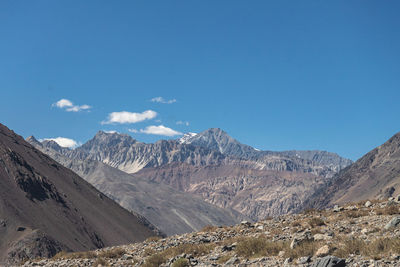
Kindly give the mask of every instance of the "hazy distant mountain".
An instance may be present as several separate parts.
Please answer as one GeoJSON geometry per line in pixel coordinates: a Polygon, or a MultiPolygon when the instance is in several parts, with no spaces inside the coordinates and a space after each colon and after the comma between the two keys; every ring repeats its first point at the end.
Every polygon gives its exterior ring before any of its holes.
{"type": "Polygon", "coordinates": [[[98,161],[73,159],[66,157],[57,151],[66,151],[54,144],[47,142],[38,142],[33,136],[26,139],[37,148],[51,157],[66,167],[74,171],[101,191],[113,199],[126,209],[131,210],[144,216],[153,224],[163,232],[169,235],[197,231],[207,225],[231,225],[248,218],[233,210],[223,209],[204,201],[198,196],[176,190],[169,186],[152,181],[146,178],[144,179],[136,177],[98,161]]]}
{"type": "Polygon", "coordinates": [[[400,194],[400,133],[397,133],[385,143],[369,152],[350,166],[343,170],[338,174],[328,183],[322,187],[313,195],[309,198],[307,206],[324,207],[338,203],[352,202],[357,201],[376,198],[386,198],[400,194]]]}
{"type": "Polygon", "coordinates": [[[6,127],[0,123],[0,266],[2,261],[15,262],[25,258],[49,257],[61,250],[85,250],[138,241],[157,234],[146,220],[129,212],[107,197],[70,170],[62,166],[35,148],[6,127]]]}

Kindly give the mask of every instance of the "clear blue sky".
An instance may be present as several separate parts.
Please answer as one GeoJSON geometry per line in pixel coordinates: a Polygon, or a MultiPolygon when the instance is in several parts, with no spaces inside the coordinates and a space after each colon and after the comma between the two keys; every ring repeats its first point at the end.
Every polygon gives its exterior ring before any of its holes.
{"type": "Polygon", "coordinates": [[[232,1],[5,1],[0,1],[0,121],[25,137],[33,134],[38,138],[67,137],[83,143],[101,129],[127,133],[144,142],[152,142],[161,138],[178,138],[147,134],[146,127],[162,125],[179,132],[196,132],[218,126],[243,143],[265,150],[318,149],[331,151],[354,160],[386,140],[400,130],[400,1],[232,1]],[[100,124],[107,121],[111,112],[141,113],[147,110],[157,111],[157,116],[137,123],[100,124]],[[74,106],[59,108],[53,104],[62,99],[69,99],[74,106]],[[166,101],[176,99],[176,103],[166,104],[149,101],[156,97],[163,97],[166,101]],[[66,109],[89,104],[90,109],[73,112],[66,109]],[[190,123],[177,125],[178,121],[190,123]],[[134,128],[138,133],[127,131],[134,128]]]}

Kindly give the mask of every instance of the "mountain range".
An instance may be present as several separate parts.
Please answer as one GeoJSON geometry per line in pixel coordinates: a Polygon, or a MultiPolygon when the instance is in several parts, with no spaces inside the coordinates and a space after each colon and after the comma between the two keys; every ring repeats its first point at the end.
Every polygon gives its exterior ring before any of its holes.
{"type": "MultiPolygon", "coordinates": [[[[61,153],[70,151],[61,147],[53,141],[47,141],[39,142],[32,136],[26,139],[38,149],[47,154],[64,166],[74,171],[102,192],[117,202],[123,207],[129,210],[142,215],[163,232],[169,235],[186,233],[199,230],[208,225],[233,225],[247,218],[235,210],[223,209],[204,201],[199,197],[192,194],[177,190],[172,187],[165,184],[138,177],[125,172],[99,161],[88,159],[84,159],[69,158],[61,153]]],[[[67,156],[71,153],[65,153],[67,156]]]]}
{"type": "MultiPolygon", "coordinates": [[[[126,134],[99,132],[90,140],[78,148],[72,149],[61,148],[53,141],[45,141],[35,146],[66,166],[71,168],[93,184],[103,192],[115,199],[126,208],[141,212],[138,207],[128,205],[121,200],[120,193],[111,180],[100,187],[95,181],[99,178],[88,177],[92,171],[81,172],[70,163],[66,164],[65,158],[76,161],[97,161],[124,172],[125,174],[116,174],[114,181],[119,177],[126,177],[119,181],[134,181],[138,180],[167,185],[177,191],[196,195],[206,202],[222,208],[230,214],[237,212],[253,220],[259,220],[266,217],[290,213],[302,207],[303,201],[319,187],[334,176],[337,172],[352,162],[335,154],[323,151],[289,151],[283,152],[261,151],[240,143],[222,130],[217,128],[212,128],[198,134],[191,133],[177,140],[162,140],[152,144],[141,143],[126,134]],[[134,175],[127,178],[127,174],[134,175]],[[46,151],[39,147],[45,147],[46,151]]],[[[165,231],[161,225],[157,225],[156,219],[142,213],[147,218],[161,229],[165,231]]],[[[139,203],[133,198],[131,202],[139,203]]],[[[174,233],[169,228],[168,233],[174,233]]]]}

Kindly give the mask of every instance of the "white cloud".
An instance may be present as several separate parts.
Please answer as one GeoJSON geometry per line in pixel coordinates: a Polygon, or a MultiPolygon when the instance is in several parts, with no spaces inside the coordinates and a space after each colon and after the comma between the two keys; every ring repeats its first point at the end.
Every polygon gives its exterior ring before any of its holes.
{"type": "Polygon", "coordinates": [[[189,122],[187,121],[177,121],[176,124],[178,125],[182,125],[189,126],[189,122]]]}
{"type": "Polygon", "coordinates": [[[78,146],[79,144],[75,140],[63,137],[58,137],[56,138],[48,138],[40,139],[39,141],[49,140],[56,142],[59,146],[69,148],[74,148],[78,146]]]}
{"type": "Polygon", "coordinates": [[[88,110],[92,108],[91,106],[85,104],[83,105],[74,105],[70,100],[66,99],[62,99],[58,101],[55,103],[51,105],[59,108],[64,109],[68,112],[78,112],[82,110],[88,110]]]}
{"type": "Polygon", "coordinates": [[[113,130],[104,130],[105,133],[111,134],[118,133],[117,131],[113,130]]]}
{"type": "Polygon", "coordinates": [[[141,133],[158,135],[169,136],[182,135],[182,133],[174,130],[170,128],[166,127],[162,125],[156,126],[152,125],[140,130],[141,133]]]}
{"type": "Polygon", "coordinates": [[[67,99],[62,99],[53,104],[53,106],[57,106],[58,108],[71,107],[73,106],[73,103],[67,99]]]}
{"type": "Polygon", "coordinates": [[[175,99],[167,100],[162,97],[156,97],[154,98],[153,98],[149,101],[153,102],[167,104],[171,104],[177,102],[177,100],[175,99]]]}
{"type": "Polygon", "coordinates": [[[109,114],[107,120],[100,123],[103,124],[110,124],[117,123],[122,124],[135,123],[155,118],[157,116],[157,112],[151,110],[147,110],[141,113],[134,113],[125,111],[119,112],[113,112],[109,114]]]}
{"type": "Polygon", "coordinates": [[[140,132],[136,129],[128,129],[128,131],[133,133],[137,133],[140,132]]]}

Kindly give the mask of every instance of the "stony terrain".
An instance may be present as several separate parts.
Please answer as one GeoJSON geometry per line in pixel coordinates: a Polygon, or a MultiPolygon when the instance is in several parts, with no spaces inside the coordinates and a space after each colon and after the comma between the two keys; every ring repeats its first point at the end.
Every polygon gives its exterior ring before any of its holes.
{"type": "Polygon", "coordinates": [[[149,238],[144,242],[79,253],[60,253],[52,259],[41,259],[25,262],[24,266],[175,266],[311,266],[316,267],[339,266],[369,267],[382,266],[400,266],[400,209],[399,198],[391,198],[385,201],[369,201],[345,205],[323,210],[310,210],[297,215],[288,215],[264,220],[253,224],[246,222],[230,227],[206,227],[202,231],[163,238],[149,238]]]}

